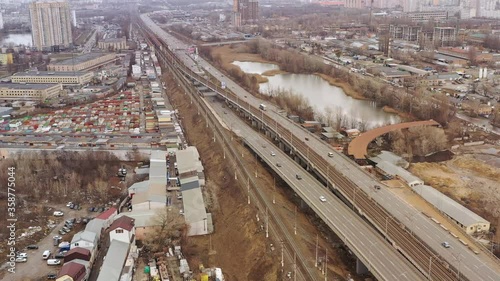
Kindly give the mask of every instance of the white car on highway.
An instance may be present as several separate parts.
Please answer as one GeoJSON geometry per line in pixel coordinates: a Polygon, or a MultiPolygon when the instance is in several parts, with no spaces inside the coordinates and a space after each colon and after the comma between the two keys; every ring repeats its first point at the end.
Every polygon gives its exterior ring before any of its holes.
{"type": "Polygon", "coordinates": [[[319,198],[321,202],[326,202],[326,200],[325,196],[320,196],[319,198]]]}
{"type": "Polygon", "coordinates": [[[271,155],[272,156],[276,156],[276,155],[272,150],[271,155]]]}

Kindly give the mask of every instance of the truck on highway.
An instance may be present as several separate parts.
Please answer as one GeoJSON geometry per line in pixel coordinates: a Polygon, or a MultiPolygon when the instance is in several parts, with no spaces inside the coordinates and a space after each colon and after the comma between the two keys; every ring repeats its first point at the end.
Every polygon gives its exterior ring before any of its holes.
{"type": "Polygon", "coordinates": [[[262,104],[260,104],[259,106],[259,110],[260,109],[264,111],[266,110],[266,105],[262,104]]]}

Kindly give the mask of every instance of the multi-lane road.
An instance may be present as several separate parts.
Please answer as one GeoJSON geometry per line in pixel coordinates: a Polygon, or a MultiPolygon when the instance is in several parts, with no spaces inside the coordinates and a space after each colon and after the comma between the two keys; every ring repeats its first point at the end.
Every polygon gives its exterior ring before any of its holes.
{"type": "Polygon", "coordinates": [[[223,122],[239,136],[244,139],[246,144],[250,146],[281,178],[287,182],[304,201],[330,228],[334,230],[343,241],[379,280],[393,280],[397,281],[408,280],[424,280],[425,278],[410,265],[406,260],[402,259],[395,249],[352,210],[307,172],[284,152],[276,148],[273,143],[256,132],[230,111],[222,107],[220,103],[211,103],[212,108],[223,122]],[[322,202],[319,196],[324,196],[326,201],[322,202]],[[301,175],[301,179],[297,179],[297,175],[301,175]],[[280,167],[276,166],[279,162],[280,167]]]}
{"type": "MultiPolygon", "coordinates": [[[[288,145],[295,146],[304,158],[308,159],[313,167],[332,183],[336,189],[355,205],[359,212],[372,222],[375,227],[392,241],[396,247],[424,273],[434,280],[500,280],[499,266],[496,260],[484,252],[477,255],[436,224],[421,214],[411,206],[392,193],[383,189],[375,193],[373,187],[379,183],[344,155],[334,152],[334,157],[326,156],[330,149],[328,145],[279,114],[277,108],[268,105],[268,109],[265,113],[257,109],[262,101],[252,96],[205,61],[199,58],[196,63],[184,52],[178,50],[176,54],[191,71],[195,72],[199,65],[221,81],[224,81],[231,92],[225,94],[231,101],[252,113],[257,118],[261,117],[269,128],[278,132],[283,140],[290,140],[288,145]],[[449,242],[452,248],[445,248],[440,245],[445,241],[449,242]],[[309,139],[306,145],[305,138],[309,139]]],[[[170,49],[180,50],[185,49],[186,45],[161,30],[143,15],[143,19],[163,41],[170,45],[170,49]]],[[[217,90],[223,92],[217,85],[208,85],[217,90]]]]}

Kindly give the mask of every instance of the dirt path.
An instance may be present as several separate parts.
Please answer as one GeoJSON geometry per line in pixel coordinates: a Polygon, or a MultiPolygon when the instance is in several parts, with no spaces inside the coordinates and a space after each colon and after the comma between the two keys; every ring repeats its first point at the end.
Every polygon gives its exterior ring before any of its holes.
{"type": "MultiPolygon", "coordinates": [[[[78,211],[69,209],[63,205],[56,205],[54,210],[62,210],[64,213],[64,217],[54,218],[57,224],[40,242],[36,243],[39,248],[36,250],[21,250],[28,254],[28,261],[25,263],[16,263],[16,273],[8,273],[4,271],[0,275],[0,280],[5,281],[46,280],[47,274],[52,273],[57,274],[60,269],[60,266],[48,266],[45,260],[42,259],[42,255],[45,250],[50,250],[52,254],[57,253],[58,247],[53,245],[53,236],[59,235],[58,232],[62,227],[66,219],[75,218],[84,216],[88,216],[87,211],[84,207],[83,209],[78,211]]],[[[84,226],[76,225],[70,233],[63,236],[63,241],[67,241],[70,242],[73,234],[84,226]]]]}

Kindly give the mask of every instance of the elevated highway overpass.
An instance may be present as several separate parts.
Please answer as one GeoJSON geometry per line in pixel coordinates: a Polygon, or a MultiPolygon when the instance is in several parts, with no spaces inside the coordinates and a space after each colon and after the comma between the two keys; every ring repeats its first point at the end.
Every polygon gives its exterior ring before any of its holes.
{"type": "Polygon", "coordinates": [[[328,157],[329,147],[317,137],[309,133],[278,113],[278,109],[271,105],[265,113],[257,108],[262,101],[252,96],[205,61],[201,59],[196,63],[185,53],[173,53],[165,47],[165,42],[173,49],[178,49],[183,44],[161,30],[143,14],[142,19],[157,34],[149,39],[166,55],[164,59],[174,64],[188,76],[198,81],[223,97],[228,102],[249,114],[251,118],[279,142],[282,147],[298,157],[303,163],[321,179],[327,182],[327,186],[349,203],[384,236],[392,243],[393,247],[402,253],[406,259],[410,260],[418,270],[432,280],[500,280],[499,265],[497,260],[484,251],[477,255],[467,247],[453,238],[450,234],[395,195],[384,189],[375,192],[374,187],[379,182],[344,155],[334,152],[334,157],[328,157]],[[197,74],[193,69],[200,66],[220,81],[214,83],[197,74]],[[441,246],[442,241],[448,241],[452,247],[447,249],[441,246]],[[227,89],[221,89],[219,82],[224,81],[227,85],[227,89]]]}
{"type": "MultiPolygon", "coordinates": [[[[426,278],[405,260],[400,258],[400,254],[381,236],[336,196],[332,193],[312,175],[304,171],[302,166],[290,157],[290,154],[276,148],[272,142],[258,133],[231,111],[216,102],[209,104],[225,124],[244,140],[245,144],[251,148],[276,174],[280,176],[323,221],[326,225],[331,228],[372,273],[379,280],[423,280],[426,278]],[[319,200],[320,195],[326,197],[326,203],[319,200]],[[302,179],[297,179],[296,175],[300,175],[302,179]]],[[[311,261],[308,266],[314,266],[311,261]]]]}
{"type": "Polygon", "coordinates": [[[348,146],[348,155],[352,156],[356,159],[365,159],[367,155],[367,149],[369,144],[376,138],[390,132],[395,130],[421,126],[439,126],[440,124],[433,120],[427,120],[423,121],[418,121],[402,123],[394,124],[376,128],[363,133],[351,141],[348,146]]]}

